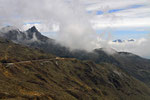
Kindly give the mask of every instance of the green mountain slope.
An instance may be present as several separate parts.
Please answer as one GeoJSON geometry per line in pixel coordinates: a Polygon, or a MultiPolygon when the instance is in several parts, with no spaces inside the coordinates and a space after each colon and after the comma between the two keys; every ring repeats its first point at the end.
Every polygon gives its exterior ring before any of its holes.
{"type": "Polygon", "coordinates": [[[136,55],[129,53],[124,52],[120,52],[118,53],[113,55],[114,58],[122,64],[121,68],[127,72],[131,75],[135,77],[145,83],[150,87],[150,60],[148,59],[144,59],[136,55]]]}
{"type": "Polygon", "coordinates": [[[96,64],[90,61],[82,61],[72,58],[62,58],[56,57],[52,55],[45,54],[37,50],[31,49],[27,47],[15,44],[11,42],[4,39],[0,39],[0,55],[1,59],[0,66],[0,99],[5,100],[150,100],[150,89],[144,84],[132,77],[128,75],[117,67],[111,64],[107,63],[96,64]],[[8,51],[7,50],[8,47],[12,47],[8,51]],[[5,61],[1,60],[5,58],[5,61]]]}
{"type": "Polygon", "coordinates": [[[20,61],[33,60],[40,59],[53,58],[56,56],[49,54],[42,53],[44,52],[39,50],[29,48],[29,47],[24,46],[16,44],[15,44],[12,42],[6,39],[0,38],[0,62],[12,62],[16,61],[15,62],[20,61]]]}

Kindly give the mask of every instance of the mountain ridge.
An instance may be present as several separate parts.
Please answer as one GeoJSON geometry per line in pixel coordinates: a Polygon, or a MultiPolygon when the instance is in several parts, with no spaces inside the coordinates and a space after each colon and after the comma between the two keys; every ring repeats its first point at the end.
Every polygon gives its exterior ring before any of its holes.
{"type": "MultiPolygon", "coordinates": [[[[150,87],[150,61],[149,59],[145,59],[131,53],[123,52],[119,52],[113,51],[116,53],[109,55],[111,54],[107,54],[103,48],[97,49],[96,49],[92,52],[88,52],[84,50],[78,50],[70,51],[69,48],[59,45],[61,44],[56,43],[56,41],[47,37],[42,35],[35,27],[33,27],[26,31],[26,34],[32,34],[30,37],[30,39],[26,38],[22,40],[26,40],[25,42],[23,41],[17,41],[17,43],[21,44],[26,45],[33,48],[38,48],[44,51],[44,52],[52,54],[60,57],[69,58],[76,58],[80,60],[90,60],[98,64],[105,63],[110,63],[116,66],[117,66],[125,71],[139,80],[145,83],[150,87]],[[33,37],[34,33],[38,34],[37,37],[38,41],[31,41],[33,37]],[[33,31],[30,31],[31,30],[33,31]],[[130,60],[132,61],[129,61],[130,60]]],[[[10,40],[14,40],[12,39],[7,37],[3,37],[8,39],[10,40]]],[[[9,34],[8,32],[7,34],[9,34]]]]}
{"type": "Polygon", "coordinates": [[[118,67],[108,63],[98,64],[91,61],[81,61],[77,59],[73,58],[62,58],[58,57],[48,54],[46,54],[38,50],[29,48],[30,47],[19,45],[21,44],[16,44],[6,39],[0,38],[0,58],[1,56],[0,65],[0,99],[10,100],[69,100],[125,100],[149,100],[150,96],[150,89],[143,83],[137,80],[123,71],[118,68],[118,67]],[[5,62],[2,59],[7,55],[5,62]],[[7,49],[8,47],[11,47],[7,50],[7,49]]]}
{"type": "Polygon", "coordinates": [[[112,42],[117,43],[122,43],[131,42],[129,43],[134,42],[137,40],[133,39],[124,40],[120,39],[115,39],[117,40],[113,40],[112,42]]]}

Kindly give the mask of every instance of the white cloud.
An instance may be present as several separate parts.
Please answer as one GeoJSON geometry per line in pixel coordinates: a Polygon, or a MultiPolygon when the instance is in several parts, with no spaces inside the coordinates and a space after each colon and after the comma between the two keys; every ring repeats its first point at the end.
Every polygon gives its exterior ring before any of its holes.
{"type": "Polygon", "coordinates": [[[149,0],[82,0],[86,2],[88,1],[88,5],[89,4],[87,8],[87,10],[90,10],[95,11],[104,9],[104,11],[114,9],[118,9],[126,7],[133,5],[150,5],[150,4],[149,0]]]}
{"type": "Polygon", "coordinates": [[[132,28],[139,27],[146,27],[150,26],[150,8],[150,4],[149,0],[101,0],[101,2],[94,4],[89,5],[87,8],[89,10],[95,11],[99,11],[99,10],[104,12],[105,13],[101,15],[97,15],[92,18],[94,19],[91,19],[91,23],[93,24],[93,28],[96,29],[100,29],[110,27],[114,28],[129,27],[134,27],[132,28]],[[110,10],[113,10],[111,9],[125,9],[120,11],[112,13],[106,13],[110,10]],[[124,8],[128,8],[130,6],[134,6],[137,5],[141,5],[140,7],[134,8],[126,9],[124,8]]]}
{"type": "Polygon", "coordinates": [[[142,38],[135,40],[137,41],[131,42],[126,42],[128,41],[121,43],[117,43],[110,41],[109,44],[111,47],[119,51],[130,52],[141,56],[144,57],[150,58],[150,45],[149,47],[150,41],[150,36],[147,36],[147,38],[142,38]]]}
{"type": "Polygon", "coordinates": [[[120,19],[116,17],[116,19],[113,20],[113,19],[107,18],[99,17],[97,18],[96,19],[92,21],[93,27],[93,28],[97,30],[99,29],[108,28],[106,27],[117,28],[124,28],[122,27],[126,28],[130,28],[128,27],[135,29],[133,28],[140,27],[149,27],[150,25],[149,21],[150,23],[150,17],[144,18],[124,18],[120,19]],[[111,21],[112,19],[113,21],[111,21]]]}

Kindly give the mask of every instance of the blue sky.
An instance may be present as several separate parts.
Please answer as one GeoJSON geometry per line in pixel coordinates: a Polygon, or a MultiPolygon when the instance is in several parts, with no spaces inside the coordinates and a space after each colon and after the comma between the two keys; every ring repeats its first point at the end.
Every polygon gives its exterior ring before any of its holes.
{"type": "MultiPolygon", "coordinates": [[[[139,8],[144,6],[146,5],[132,5],[124,8],[114,9],[109,10],[107,13],[111,13],[118,12],[125,10],[139,8]]],[[[100,10],[96,12],[96,15],[100,15],[104,14],[104,12],[100,10]]],[[[88,13],[92,13],[92,11],[88,11],[88,13]]]]}
{"type": "Polygon", "coordinates": [[[131,30],[127,29],[129,30],[116,30],[106,31],[98,30],[96,31],[98,35],[99,34],[106,32],[104,33],[109,32],[110,32],[112,37],[112,39],[120,39],[124,40],[131,39],[138,39],[146,37],[148,33],[149,35],[150,31],[143,31],[145,30],[141,31],[143,30],[139,31],[135,30],[131,30]]]}
{"type": "Polygon", "coordinates": [[[147,36],[148,33],[149,35],[149,31],[143,31],[129,30],[115,30],[117,31],[113,31],[112,34],[113,38],[116,39],[124,39],[122,40],[126,39],[124,40],[131,39],[138,39],[143,38],[147,36]]]}
{"type": "Polygon", "coordinates": [[[28,25],[28,24],[32,25],[37,24],[41,24],[41,22],[25,22],[24,25],[28,25]]]}
{"type": "Polygon", "coordinates": [[[89,12],[87,13],[91,13],[96,12],[95,19],[92,20],[95,29],[98,34],[111,28],[112,32],[111,33],[113,36],[113,38],[121,38],[119,39],[128,38],[133,38],[137,39],[145,37],[148,34],[150,34],[150,28],[148,31],[148,29],[150,26],[149,21],[150,23],[150,6],[148,2],[150,1],[146,0],[145,0],[142,2],[138,0],[132,1],[134,2],[127,0],[126,2],[122,0],[117,0],[115,4],[114,1],[115,0],[110,0],[110,2],[105,1],[102,3],[103,2],[99,2],[99,4],[95,4],[95,2],[92,6],[92,3],[88,9],[89,12]],[[104,2],[104,6],[103,4],[104,2]],[[101,6],[103,7],[100,7],[101,6]]]}

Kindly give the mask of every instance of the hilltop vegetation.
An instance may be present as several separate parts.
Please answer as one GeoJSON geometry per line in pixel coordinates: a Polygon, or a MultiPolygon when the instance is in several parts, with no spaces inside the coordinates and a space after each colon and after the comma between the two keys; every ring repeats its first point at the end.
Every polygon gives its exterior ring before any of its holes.
{"type": "Polygon", "coordinates": [[[53,58],[56,56],[49,54],[47,54],[42,51],[34,49],[29,48],[29,47],[16,44],[6,39],[0,38],[0,62],[4,63],[5,62],[15,62],[22,61],[31,60],[42,59],[53,58]]]}

